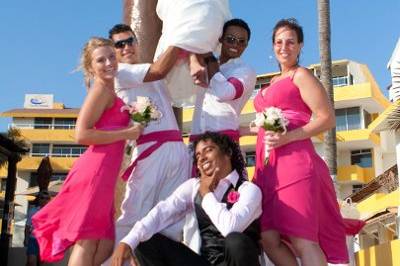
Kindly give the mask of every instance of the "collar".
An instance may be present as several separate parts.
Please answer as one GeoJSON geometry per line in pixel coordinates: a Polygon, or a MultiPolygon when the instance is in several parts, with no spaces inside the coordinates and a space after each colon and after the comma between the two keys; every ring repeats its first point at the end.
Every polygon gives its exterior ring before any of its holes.
{"type": "Polygon", "coordinates": [[[237,170],[233,170],[230,174],[223,179],[224,180],[226,180],[234,186],[232,187],[236,187],[237,181],[238,183],[239,176],[237,172],[235,171],[237,170]]]}

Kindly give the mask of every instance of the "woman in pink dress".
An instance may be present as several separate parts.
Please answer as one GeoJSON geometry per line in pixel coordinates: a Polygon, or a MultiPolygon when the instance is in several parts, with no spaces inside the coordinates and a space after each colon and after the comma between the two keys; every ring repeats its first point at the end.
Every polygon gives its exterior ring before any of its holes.
{"type": "Polygon", "coordinates": [[[32,218],[34,234],[38,241],[40,248],[40,257],[42,261],[51,262],[61,260],[67,248],[74,245],[68,265],[100,265],[112,252],[114,236],[114,222],[113,218],[114,210],[114,190],[123,155],[124,140],[129,139],[133,140],[138,138],[142,130],[142,126],[128,126],[130,118],[127,112],[121,112],[123,101],[116,96],[114,90],[114,79],[118,66],[113,44],[110,40],[99,38],[91,38],[84,47],[81,59],[81,64],[89,90],[86,98],[78,116],[75,135],[76,141],[81,144],[89,145],[88,149],[74,164],[67,177],[58,195],[32,218]]]}
{"type": "Polygon", "coordinates": [[[284,115],[289,121],[288,132],[284,134],[259,129],[258,134],[256,152],[256,164],[255,181],[263,191],[263,212],[261,220],[262,238],[263,247],[269,258],[277,265],[297,265],[294,255],[282,239],[288,240],[295,253],[300,257],[302,265],[326,265],[327,261],[331,263],[348,263],[348,258],[345,239],[345,233],[336,198],[334,187],[326,165],[316,152],[310,138],[323,132],[335,126],[335,115],[322,85],[309,70],[298,65],[298,59],[303,43],[303,34],[302,29],[294,19],[285,19],[278,22],[274,28],[272,41],[275,55],[280,67],[280,74],[272,80],[270,86],[262,88],[253,101],[257,112],[261,112],[266,108],[273,106],[282,110],[284,115]],[[264,165],[264,151],[266,145],[270,150],[268,163],[264,165]]]}

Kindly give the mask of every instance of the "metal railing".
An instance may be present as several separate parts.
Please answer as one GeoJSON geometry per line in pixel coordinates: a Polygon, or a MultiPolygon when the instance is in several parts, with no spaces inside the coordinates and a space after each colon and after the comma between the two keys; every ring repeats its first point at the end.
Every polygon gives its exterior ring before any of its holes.
{"type": "Polygon", "coordinates": [[[46,124],[28,123],[12,123],[8,125],[8,128],[12,128],[33,129],[68,129],[70,130],[75,129],[76,125],[74,124],[46,124]]]}

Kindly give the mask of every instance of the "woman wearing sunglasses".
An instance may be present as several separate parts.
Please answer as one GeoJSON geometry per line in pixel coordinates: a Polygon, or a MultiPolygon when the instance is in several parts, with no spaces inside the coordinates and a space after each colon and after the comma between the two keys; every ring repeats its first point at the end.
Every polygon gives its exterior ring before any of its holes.
{"type": "Polygon", "coordinates": [[[127,112],[121,112],[121,108],[124,104],[122,100],[116,96],[114,89],[114,79],[116,75],[118,66],[113,42],[107,39],[99,38],[92,38],[84,47],[81,58],[81,64],[88,89],[88,94],[78,116],[75,135],[76,141],[80,144],[89,145],[88,149],[73,165],[58,195],[46,206],[33,216],[32,221],[34,229],[34,234],[38,241],[40,248],[40,257],[42,261],[49,262],[59,261],[64,257],[64,253],[69,247],[73,246],[68,265],[72,266],[85,265],[91,266],[99,265],[111,254],[115,237],[114,220],[114,193],[116,181],[122,160],[125,139],[136,140],[144,129],[140,125],[128,126],[130,120],[127,112]]]}

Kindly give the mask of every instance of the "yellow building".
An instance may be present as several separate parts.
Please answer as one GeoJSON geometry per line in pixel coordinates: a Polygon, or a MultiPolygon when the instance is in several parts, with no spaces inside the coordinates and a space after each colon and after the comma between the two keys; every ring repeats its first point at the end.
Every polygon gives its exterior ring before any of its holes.
{"type": "MultiPolygon", "coordinates": [[[[13,246],[22,246],[24,225],[27,211],[29,203],[26,196],[18,194],[37,184],[37,169],[41,161],[44,156],[50,156],[50,161],[53,168],[53,173],[52,180],[64,180],[75,159],[86,150],[86,146],[74,144],[74,132],[75,124],[79,109],[67,108],[61,103],[53,103],[53,95],[26,95],[25,100],[24,108],[18,109],[14,109],[3,112],[0,116],[12,118],[12,122],[9,126],[14,127],[19,129],[22,135],[27,141],[30,147],[30,151],[17,165],[17,181],[15,202],[17,203],[14,214],[15,226],[15,230],[13,236],[13,246]]],[[[1,188],[1,192],[0,196],[4,197],[5,186],[7,173],[5,168],[0,169],[1,188]]]]}
{"type": "MultiPolygon", "coordinates": [[[[373,181],[396,163],[395,138],[391,132],[377,130],[379,122],[385,119],[381,117],[392,104],[385,98],[369,70],[365,65],[349,60],[333,61],[333,77],[335,108],[337,127],[338,171],[337,177],[339,188],[340,197],[345,198],[354,195],[360,190],[367,189],[373,181]]],[[[66,108],[61,103],[53,103],[45,107],[29,105],[29,98],[25,108],[6,111],[0,114],[4,117],[12,117],[12,125],[20,129],[23,136],[30,142],[31,152],[18,165],[18,175],[17,194],[36,184],[36,170],[42,157],[48,155],[55,173],[53,179],[64,179],[74,160],[85,150],[84,146],[74,144],[73,138],[75,123],[79,110],[66,108]]],[[[377,257],[382,248],[376,245],[384,243],[392,247],[392,256],[395,260],[400,255],[398,237],[398,232],[386,236],[384,241],[370,239],[372,234],[377,233],[372,230],[361,234],[355,246],[359,250],[357,259],[361,265],[387,265],[372,263],[371,254],[377,257]]],[[[392,195],[383,195],[376,193],[361,200],[358,204],[361,214],[370,219],[373,211],[381,210],[399,199],[398,190],[392,195]]],[[[246,155],[246,159],[250,178],[254,172],[256,136],[243,136],[240,140],[241,146],[246,155]]],[[[241,117],[241,126],[246,127],[256,117],[251,98],[244,107],[241,117]]],[[[183,130],[185,137],[190,131],[193,112],[193,107],[188,107],[183,110],[183,130]]],[[[258,76],[257,83],[253,97],[262,86],[269,83],[270,79],[278,73],[268,73],[258,76]]],[[[23,217],[27,209],[27,202],[25,197],[16,195],[16,202],[21,205],[15,210],[23,217]]],[[[323,156],[323,149],[322,136],[312,138],[317,151],[323,156]]],[[[308,67],[318,78],[320,74],[320,65],[316,64],[308,67]]],[[[6,177],[6,172],[1,168],[0,177],[6,177]]]]}

